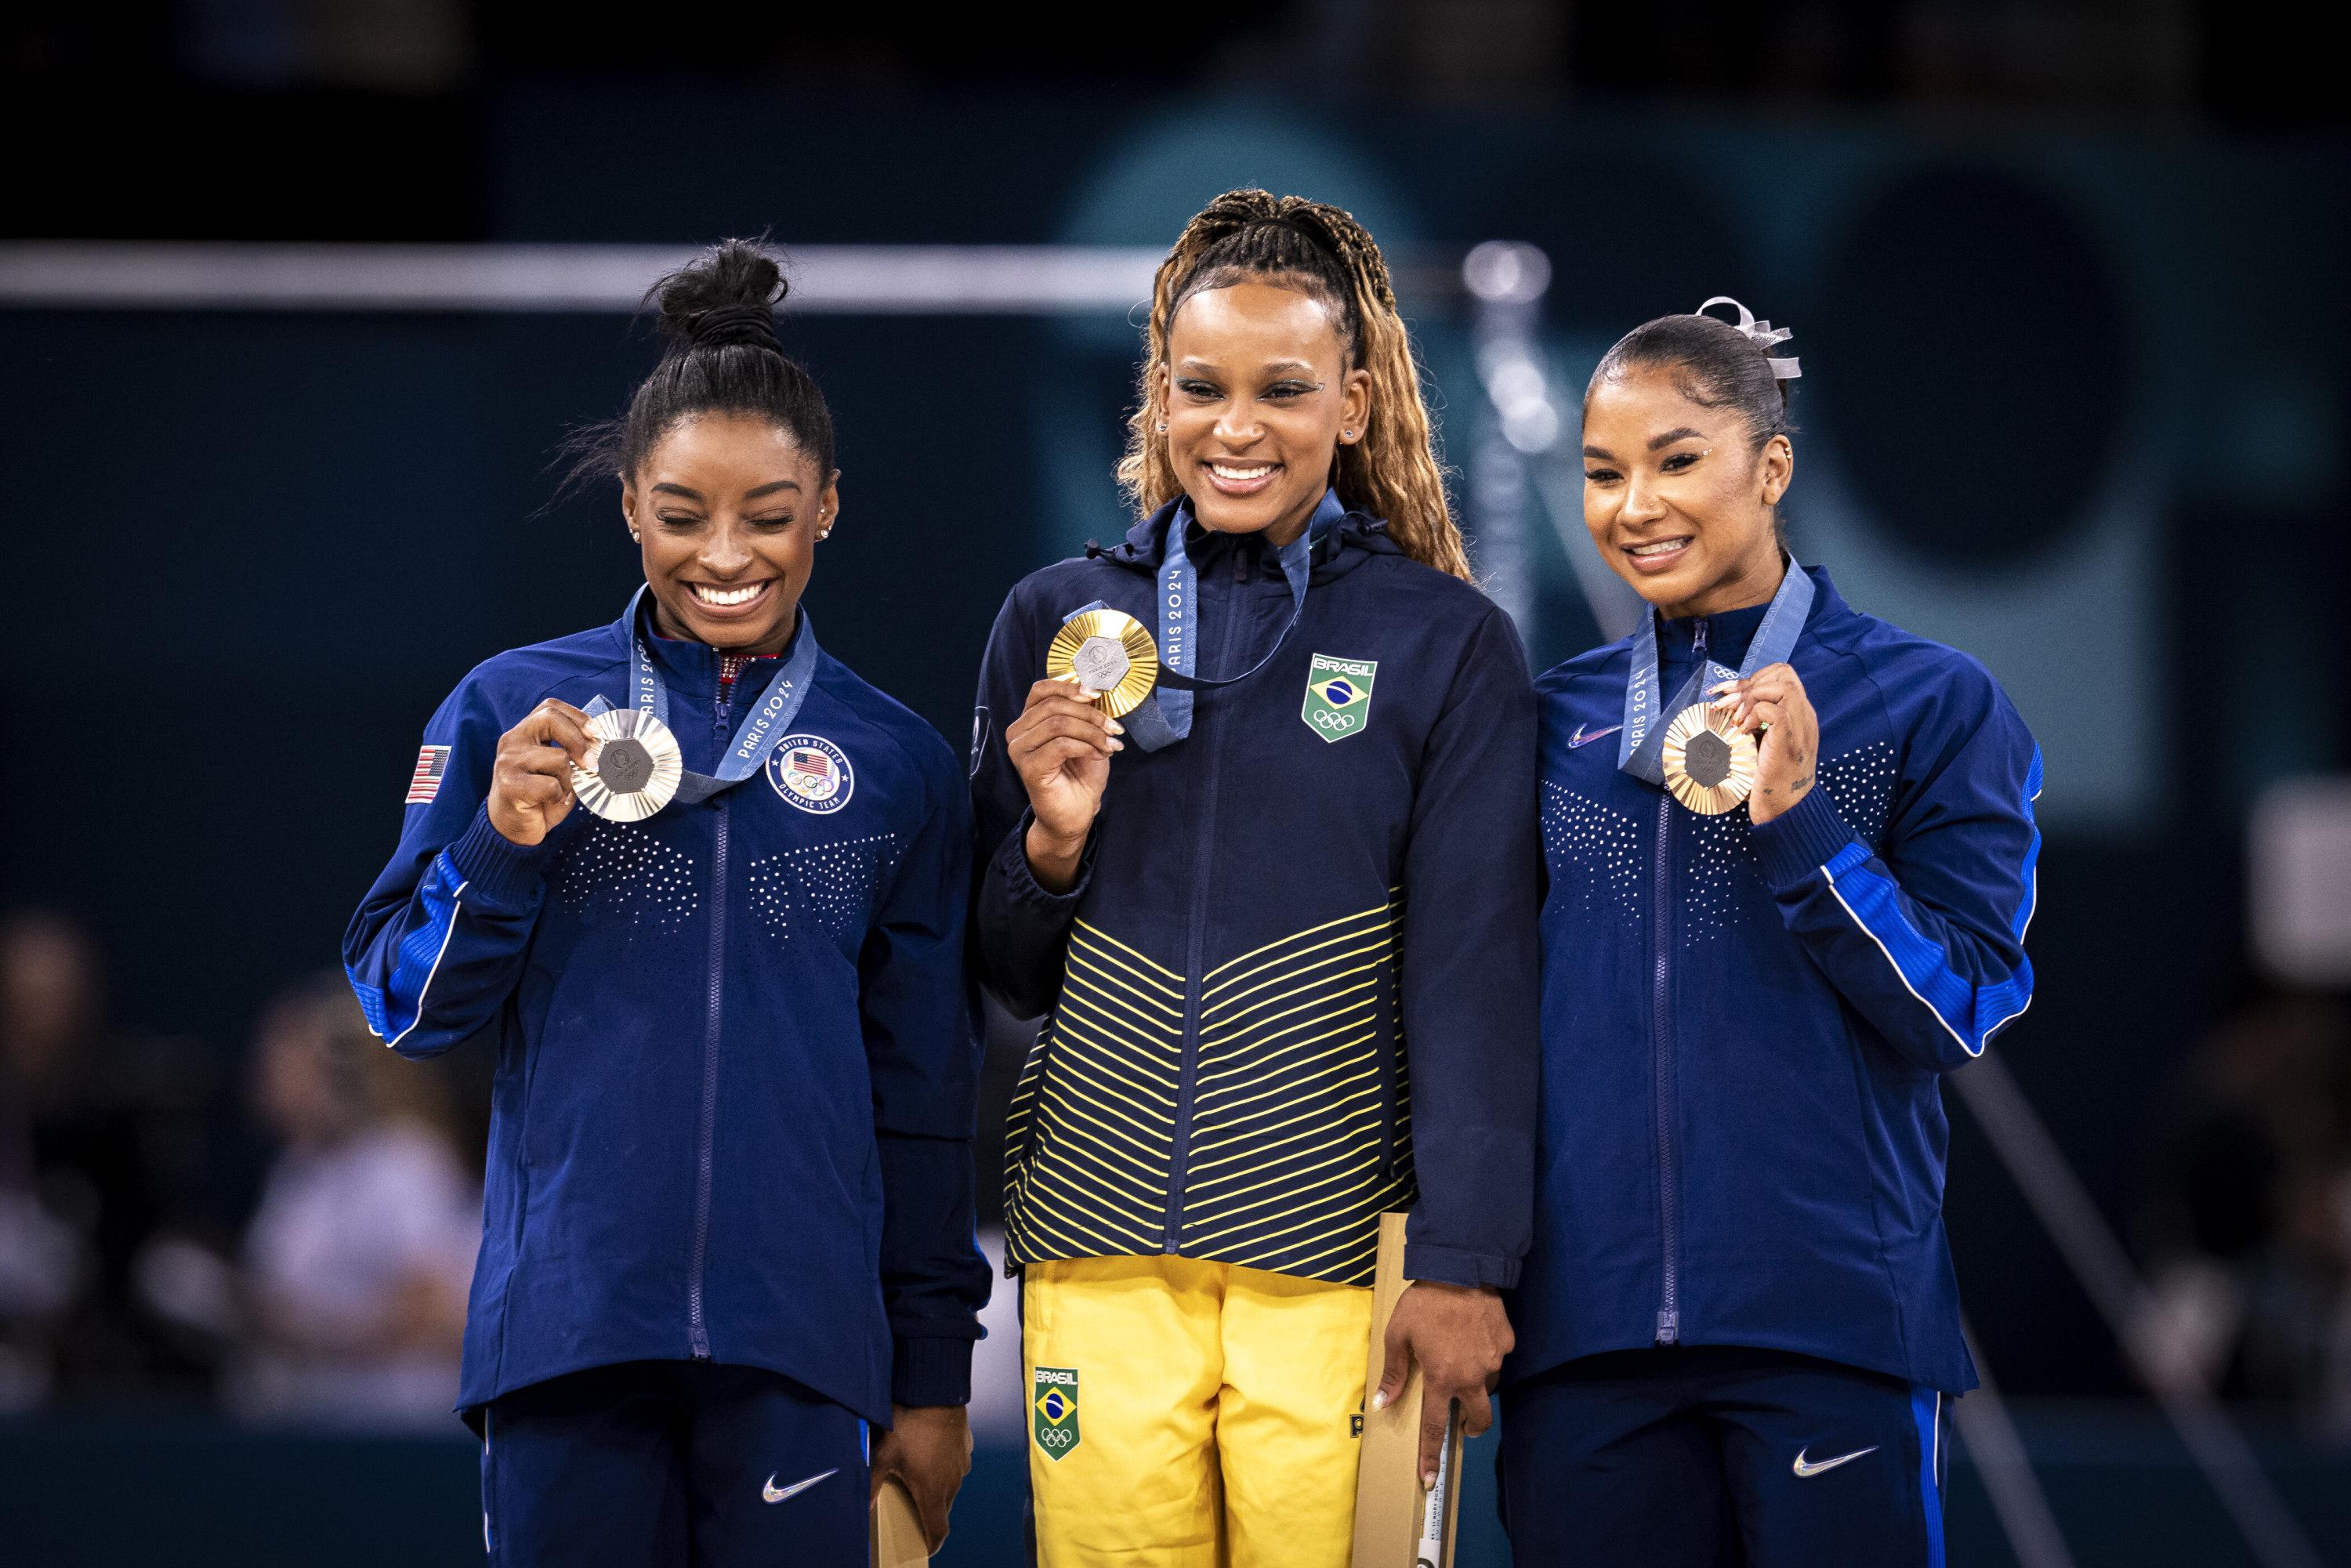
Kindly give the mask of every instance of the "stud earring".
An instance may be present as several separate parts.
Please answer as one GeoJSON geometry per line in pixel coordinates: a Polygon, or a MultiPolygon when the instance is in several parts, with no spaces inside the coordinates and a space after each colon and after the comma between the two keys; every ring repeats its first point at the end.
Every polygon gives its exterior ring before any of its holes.
{"type": "Polygon", "coordinates": [[[642,543],[642,535],[638,530],[632,528],[630,536],[633,542],[642,543]]]}
{"type": "Polygon", "coordinates": [[[1354,432],[1351,429],[1344,429],[1343,432],[1343,439],[1352,441],[1354,437],[1354,432]]]}
{"type": "Polygon", "coordinates": [[[1165,434],[1168,428],[1167,424],[1164,420],[1156,423],[1156,431],[1160,434],[1165,434]]]}

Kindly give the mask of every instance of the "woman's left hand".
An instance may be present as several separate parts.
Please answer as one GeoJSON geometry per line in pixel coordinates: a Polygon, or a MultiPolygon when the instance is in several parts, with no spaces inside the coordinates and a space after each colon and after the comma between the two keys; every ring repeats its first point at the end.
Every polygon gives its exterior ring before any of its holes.
{"type": "Polygon", "coordinates": [[[1504,1361],[1516,1342],[1498,1291],[1421,1281],[1406,1287],[1392,1313],[1384,1339],[1384,1376],[1372,1400],[1373,1409],[1383,1408],[1401,1396],[1416,1361],[1424,1374],[1418,1462],[1424,1486],[1432,1485],[1454,1403],[1459,1402],[1464,1436],[1478,1437],[1492,1424],[1489,1392],[1496,1385],[1504,1361]]]}
{"type": "Polygon", "coordinates": [[[947,1536],[950,1507],[970,1466],[973,1443],[965,1406],[911,1407],[893,1405],[893,1426],[874,1444],[871,1460],[871,1498],[877,1498],[884,1482],[893,1477],[904,1484],[918,1516],[930,1551],[935,1553],[947,1536]]]}
{"type": "Polygon", "coordinates": [[[1813,786],[1818,747],[1818,718],[1797,673],[1786,663],[1774,663],[1755,672],[1752,675],[1717,686],[1717,706],[1730,708],[1734,724],[1759,739],[1758,777],[1748,804],[1751,822],[1761,825],[1793,807],[1813,786]]]}

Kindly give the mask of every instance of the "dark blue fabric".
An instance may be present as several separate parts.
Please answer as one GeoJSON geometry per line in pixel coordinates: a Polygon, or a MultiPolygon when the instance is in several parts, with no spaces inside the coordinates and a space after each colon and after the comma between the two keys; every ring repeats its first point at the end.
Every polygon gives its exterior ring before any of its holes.
{"type": "Polygon", "coordinates": [[[868,1457],[866,1425],[842,1406],[765,1369],[671,1361],[630,1363],[571,1374],[505,1395],[480,1412],[485,1535],[489,1568],[764,1568],[782,1562],[819,1568],[862,1568],[867,1560],[868,1457]]]}
{"type": "MultiPolygon", "coordinates": [[[[1818,597],[1792,662],[1820,719],[1817,786],[1791,810],[1758,828],[1744,809],[1707,818],[1616,768],[1612,728],[1621,721],[1629,639],[1562,664],[1538,681],[1544,841],[1542,1119],[1534,1245],[1510,1311],[1519,1339],[1505,1381],[1520,1381],[1576,1357],[1665,1342],[1771,1347],[1824,1357],[1954,1394],[1973,1386],[1941,1213],[1948,1133],[1939,1075],[1970,1061],[2030,999],[2032,975],[2022,948],[2038,859],[2039,749],[1994,679],[1975,660],[1851,610],[1815,568],[1818,597]]],[[[1717,660],[1742,653],[1761,608],[1667,625],[1660,664],[1689,667],[1701,632],[1717,660]]]]}
{"type": "MultiPolygon", "coordinates": [[[[1330,1151],[1314,1177],[1364,1185],[1389,1150],[1408,1150],[1419,1193],[1409,1220],[1405,1270],[1416,1279],[1498,1287],[1516,1279],[1528,1234],[1534,1080],[1532,716],[1523,652],[1507,615],[1473,587],[1410,559],[1374,519],[1346,513],[1316,546],[1303,614],[1273,661],[1244,683],[1197,692],[1196,731],[1178,745],[1117,755],[1078,886],[1059,896],[1038,886],[1026,865],[1027,799],[1001,738],[1044,670],[1047,645],[1071,612],[1098,601],[1156,626],[1154,598],[1169,508],[1135,525],[1122,546],[1043,569],[1015,587],[998,619],[981,673],[972,768],[979,864],[975,936],[985,982],[1018,1014],[1036,1017],[1057,1006],[1072,920],[1082,919],[1191,981],[1195,1008],[1204,971],[1297,932],[1401,897],[1394,1016],[1406,1043],[1409,1085],[1377,1084],[1385,1128],[1330,1151]],[[1332,744],[1306,727],[1301,711],[1311,659],[1319,653],[1377,663],[1365,729],[1332,744]]],[[[1260,538],[1194,531],[1186,547],[1198,571],[1199,675],[1217,679],[1251,669],[1277,642],[1293,612],[1288,582],[1260,538]]],[[[1308,1270],[1360,1253],[1367,1280],[1374,1215],[1362,1215],[1345,1249],[1313,1246],[1308,1270]]],[[[1196,1061],[1200,1045],[1187,1018],[1182,1051],[1196,1061]]],[[[1169,1206],[1171,1230],[1182,1227],[1180,1189],[1169,1206]]]]}
{"type": "Polygon", "coordinates": [[[1867,1564],[1871,1568],[1942,1568],[1941,1396],[1884,1376],[1792,1354],[1721,1347],[1667,1347],[1591,1356],[1511,1387],[1502,1398],[1499,1505],[1517,1562],[1552,1568],[1819,1568],[1824,1564],[1867,1564]]]}
{"type": "MultiPolygon", "coordinates": [[[[473,1282],[460,1395],[468,1407],[559,1374],[638,1359],[701,1358],[768,1367],[886,1425],[892,1406],[963,1403],[988,1272],[975,1242],[971,1160],[979,1052],[962,964],[970,843],[964,768],[935,730],[827,655],[791,730],[845,759],[835,795],[812,803],[777,781],[784,747],[758,777],[698,805],[678,801],[640,824],[606,823],[575,808],[543,844],[525,849],[498,835],[483,807],[498,737],[541,701],[628,697],[628,626],[614,625],[497,656],[471,673],[425,727],[425,742],[453,747],[436,800],[407,808],[399,847],[350,925],[344,959],[372,1024],[403,1054],[425,1057],[491,1030],[498,1054],[486,1180],[484,1239],[473,1282]]],[[[652,640],[686,767],[710,772],[757,689],[724,693],[716,652],[699,643],[652,640]]]]}

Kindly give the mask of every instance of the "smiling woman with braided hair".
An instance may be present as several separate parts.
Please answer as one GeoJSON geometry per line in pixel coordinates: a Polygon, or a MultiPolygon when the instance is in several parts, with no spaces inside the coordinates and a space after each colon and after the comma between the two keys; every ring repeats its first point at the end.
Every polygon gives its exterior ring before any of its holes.
{"type": "Polygon", "coordinates": [[[1237,190],[1194,218],[1158,271],[1128,455],[1119,470],[1141,515],[1122,544],[1040,570],[1013,590],[984,664],[975,735],[978,950],[984,980],[1016,1013],[1045,1016],[1008,1125],[1008,1256],[1021,1270],[1039,1550],[1044,1564],[1343,1564],[1350,1555],[1359,1416],[1421,1365],[1437,1422],[1456,1398],[1473,1434],[1489,1424],[1487,1393],[1512,1341],[1500,1301],[1529,1241],[1535,1061],[1533,716],[1525,659],[1508,619],[1469,582],[1406,335],[1377,246],[1348,214],[1308,200],[1237,190]],[[1409,1209],[1406,1291],[1389,1332],[1390,1387],[1364,1387],[1378,1215],[1409,1209]],[[1065,678],[1044,678],[1058,637],[1065,678]]]}

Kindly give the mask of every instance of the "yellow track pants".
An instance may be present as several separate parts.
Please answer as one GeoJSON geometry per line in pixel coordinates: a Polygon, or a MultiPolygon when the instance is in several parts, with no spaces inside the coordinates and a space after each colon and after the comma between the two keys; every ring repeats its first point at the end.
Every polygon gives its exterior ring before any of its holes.
{"type": "Polygon", "coordinates": [[[1029,1462],[1041,1568],[1345,1568],[1350,1557],[1372,1291],[1225,1264],[1157,1255],[1030,1264],[1023,1272],[1024,1361],[1029,1401],[1029,1462]]]}

